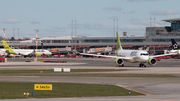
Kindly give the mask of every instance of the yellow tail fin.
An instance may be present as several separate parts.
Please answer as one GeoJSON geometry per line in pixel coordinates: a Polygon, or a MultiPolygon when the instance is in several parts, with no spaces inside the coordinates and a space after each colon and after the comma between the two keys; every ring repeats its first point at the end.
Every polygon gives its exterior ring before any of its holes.
{"type": "Polygon", "coordinates": [[[15,54],[16,54],[9,46],[6,42],[7,41],[2,40],[3,44],[3,48],[5,44],[5,47],[6,53],[15,54]]]}
{"type": "Polygon", "coordinates": [[[121,46],[121,43],[118,31],[117,34],[117,50],[123,50],[121,46]]]}

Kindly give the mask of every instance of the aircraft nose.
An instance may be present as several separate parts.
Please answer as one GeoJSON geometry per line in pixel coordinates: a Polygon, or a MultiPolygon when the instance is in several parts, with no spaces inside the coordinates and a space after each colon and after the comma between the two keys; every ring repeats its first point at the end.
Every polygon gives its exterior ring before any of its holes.
{"type": "Polygon", "coordinates": [[[140,58],[142,59],[140,60],[144,61],[148,61],[149,60],[149,56],[145,56],[140,58]]]}

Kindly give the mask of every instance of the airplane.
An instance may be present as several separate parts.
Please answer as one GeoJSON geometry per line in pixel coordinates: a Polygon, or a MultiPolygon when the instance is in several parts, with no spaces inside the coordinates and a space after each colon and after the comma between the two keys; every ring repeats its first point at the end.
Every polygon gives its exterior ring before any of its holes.
{"type": "MultiPolygon", "coordinates": [[[[75,50],[76,53],[79,54],[84,55],[95,56],[100,57],[98,56],[104,57],[115,58],[115,64],[120,67],[124,67],[124,61],[134,63],[140,62],[139,67],[146,67],[146,63],[148,63],[150,65],[156,65],[157,61],[155,58],[156,57],[169,55],[173,55],[172,54],[168,54],[158,55],[149,56],[148,52],[145,50],[123,50],[121,46],[120,38],[118,32],[117,33],[117,50],[115,52],[116,56],[102,55],[93,54],[83,53],[79,53],[79,52],[75,50]]],[[[173,54],[175,54],[174,52],[173,54]]]]}
{"type": "Polygon", "coordinates": [[[28,49],[11,49],[7,43],[3,40],[2,39],[3,45],[3,47],[5,43],[5,49],[6,53],[11,54],[19,55],[23,55],[24,57],[28,56],[32,56],[30,55],[33,54],[34,50],[30,49],[32,50],[28,49]]]}
{"type": "Polygon", "coordinates": [[[169,53],[175,53],[180,54],[179,48],[180,49],[178,44],[177,43],[174,39],[171,39],[172,45],[172,50],[169,50],[169,53]]]}
{"type": "Polygon", "coordinates": [[[3,40],[2,41],[4,46],[5,43],[5,52],[9,54],[21,55],[25,56],[23,57],[30,56],[30,57],[35,53],[37,53],[37,57],[39,57],[43,54],[47,55],[51,55],[52,53],[50,51],[46,50],[42,49],[44,50],[40,49],[38,49],[37,52],[33,49],[11,49],[7,43],[3,40]]]}

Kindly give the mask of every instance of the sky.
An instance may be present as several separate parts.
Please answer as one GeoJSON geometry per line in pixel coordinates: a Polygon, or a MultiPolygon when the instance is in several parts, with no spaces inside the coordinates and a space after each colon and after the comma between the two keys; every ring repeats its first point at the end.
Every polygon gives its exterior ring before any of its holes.
{"type": "Polygon", "coordinates": [[[4,37],[3,27],[5,28],[6,38],[10,38],[14,36],[16,40],[18,37],[18,27],[19,29],[19,38],[36,38],[36,29],[39,30],[38,34],[38,38],[48,37],[52,37],[71,36],[72,32],[72,20],[73,22],[73,35],[75,35],[75,19],[76,21],[76,35],[81,36],[112,36],[115,34],[113,28],[114,30],[114,22],[115,24],[115,31],[118,31],[121,37],[123,32],[127,32],[127,35],[144,36],[146,27],[152,26],[161,27],[166,26],[170,26],[170,23],[162,21],[160,20],[176,18],[180,18],[180,0],[1,0],[0,7],[1,16],[0,17],[0,36],[4,37]],[[150,25],[150,17],[152,20],[150,25]]]}

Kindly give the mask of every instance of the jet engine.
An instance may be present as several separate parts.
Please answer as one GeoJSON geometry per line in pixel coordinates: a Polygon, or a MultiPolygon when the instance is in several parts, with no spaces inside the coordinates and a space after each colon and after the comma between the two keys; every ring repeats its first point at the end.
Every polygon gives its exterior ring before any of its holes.
{"type": "Polygon", "coordinates": [[[6,53],[9,53],[9,50],[6,50],[6,53]]]}
{"type": "Polygon", "coordinates": [[[115,60],[115,64],[118,66],[122,66],[124,63],[123,59],[117,58],[115,60]]]}
{"type": "Polygon", "coordinates": [[[37,55],[37,57],[41,57],[43,55],[40,53],[36,53],[37,55]]]}
{"type": "Polygon", "coordinates": [[[151,58],[148,60],[148,64],[151,65],[156,65],[157,61],[155,58],[151,58]]]}

